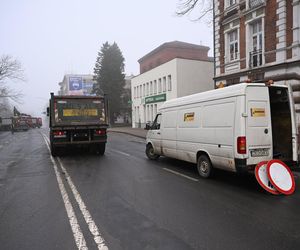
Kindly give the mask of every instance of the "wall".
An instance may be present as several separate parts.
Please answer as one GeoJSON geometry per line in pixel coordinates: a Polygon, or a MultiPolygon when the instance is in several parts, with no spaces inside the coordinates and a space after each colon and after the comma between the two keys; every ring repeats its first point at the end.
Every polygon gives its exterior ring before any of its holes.
{"type": "Polygon", "coordinates": [[[202,61],[188,60],[177,59],[178,83],[178,93],[177,97],[179,97],[197,93],[205,91],[214,89],[214,80],[213,82],[214,67],[213,62],[202,61]]]}

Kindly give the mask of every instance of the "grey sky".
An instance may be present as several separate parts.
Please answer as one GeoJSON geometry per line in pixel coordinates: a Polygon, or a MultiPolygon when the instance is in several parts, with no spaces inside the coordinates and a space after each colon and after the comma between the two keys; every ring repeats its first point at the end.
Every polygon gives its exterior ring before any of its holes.
{"type": "Polygon", "coordinates": [[[125,71],[126,75],[139,74],[139,65],[137,60],[153,49],[165,42],[176,40],[209,46],[211,49],[209,53],[212,57],[213,35],[212,28],[207,26],[206,22],[191,22],[188,17],[178,18],[175,13],[178,0],[123,0],[115,1],[93,0],[5,0],[1,0],[0,17],[0,55],[8,54],[20,60],[25,70],[27,83],[13,83],[12,88],[21,88],[24,94],[23,105],[18,104],[20,111],[36,115],[40,115],[44,108],[51,92],[57,92],[59,88],[58,82],[62,81],[64,74],[69,73],[87,74],[92,73],[98,52],[105,41],[111,43],[116,42],[119,46],[125,59],[125,71]]]}

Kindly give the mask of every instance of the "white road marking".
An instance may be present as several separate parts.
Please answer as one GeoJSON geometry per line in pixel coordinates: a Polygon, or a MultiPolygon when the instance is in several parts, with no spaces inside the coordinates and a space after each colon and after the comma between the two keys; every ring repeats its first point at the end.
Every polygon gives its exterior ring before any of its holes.
{"type": "MultiPolygon", "coordinates": [[[[108,250],[108,247],[106,246],[104,238],[101,235],[98,228],[91,215],[87,208],[71,178],[59,157],[57,157],[59,165],[64,173],[67,180],[67,182],[74,196],[76,201],[87,224],[90,231],[94,238],[94,240],[100,250],[108,250]]],[[[49,149],[50,140],[45,136],[47,135],[43,135],[46,139],[48,143],[47,145],[49,149]]]]}
{"type": "Polygon", "coordinates": [[[163,168],[163,170],[170,172],[174,174],[188,179],[196,182],[199,181],[198,179],[194,178],[191,177],[180,173],[167,168],[163,168]]]}
{"type": "MultiPolygon", "coordinates": [[[[53,164],[54,169],[59,188],[62,196],[65,207],[69,220],[70,225],[73,233],[74,239],[78,249],[83,250],[87,250],[86,242],[81,229],[78,223],[78,221],[68,195],[67,193],[57,166],[55,160],[50,154],[50,158],[53,164]]],[[[47,136],[46,138],[44,134],[43,137],[48,148],[48,149],[50,153],[50,148],[48,143],[47,140],[47,136]]]]}
{"type": "Polygon", "coordinates": [[[121,151],[111,149],[111,151],[124,155],[130,157],[131,155],[123,152],[121,151]]]}
{"type": "Polygon", "coordinates": [[[105,243],[104,239],[101,235],[97,226],[92,218],[92,217],[80,195],[77,189],[67,171],[64,167],[63,164],[59,158],[58,157],[58,161],[60,165],[60,166],[65,174],[66,178],[74,196],[78,204],[82,214],[87,224],[90,231],[94,238],[94,240],[98,247],[98,249],[104,250],[108,248],[105,243]]]}

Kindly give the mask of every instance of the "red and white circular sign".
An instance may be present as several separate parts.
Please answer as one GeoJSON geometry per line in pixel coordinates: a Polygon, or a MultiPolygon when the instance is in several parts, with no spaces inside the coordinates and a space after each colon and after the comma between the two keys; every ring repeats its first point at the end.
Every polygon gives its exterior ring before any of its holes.
{"type": "Polygon", "coordinates": [[[288,195],[292,194],[295,190],[295,181],[292,173],[288,166],[285,165],[282,161],[278,160],[272,160],[267,163],[267,174],[270,181],[275,188],[281,193],[288,195]]]}
{"type": "Polygon", "coordinates": [[[280,192],[276,190],[270,181],[267,174],[267,161],[263,161],[259,163],[258,163],[256,167],[255,168],[255,176],[258,182],[261,186],[263,188],[267,191],[271,193],[276,195],[280,194],[280,192]]]}

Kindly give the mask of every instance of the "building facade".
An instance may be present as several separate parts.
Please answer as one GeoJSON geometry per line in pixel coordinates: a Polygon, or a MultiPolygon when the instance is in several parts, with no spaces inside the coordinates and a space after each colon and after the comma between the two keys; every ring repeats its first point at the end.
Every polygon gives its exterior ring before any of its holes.
{"type": "Polygon", "coordinates": [[[208,57],[209,47],[176,41],[163,44],[146,55],[139,60],[140,66],[140,75],[131,79],[132,113],[132,127],[144,127],[147,122],[153,121],[160,107],[164,101],[200,92],[209,90],[214,88],[213,79],[213,59],[208,57]]]}
{"type": "Polygon", "coordinates": [[[215,84],[217,88],[219,84],[226,86],[242,82],[248,79],[252,81],[266,82],[270,80],[280,84],[291,85],[294,92],[295,107],[297,114],[298,125],[300,122],[300,0],[214,0],[214,29],[215,61],[215,84]]]}
{"type": "Polygon", "coordinates": [[[64,76],[63,81],[59,83],[60,86],[59,95],[92,95],[92,90],[95,83],[93,79],[93,75],[85,74],[68,74],[64,76]]]}

